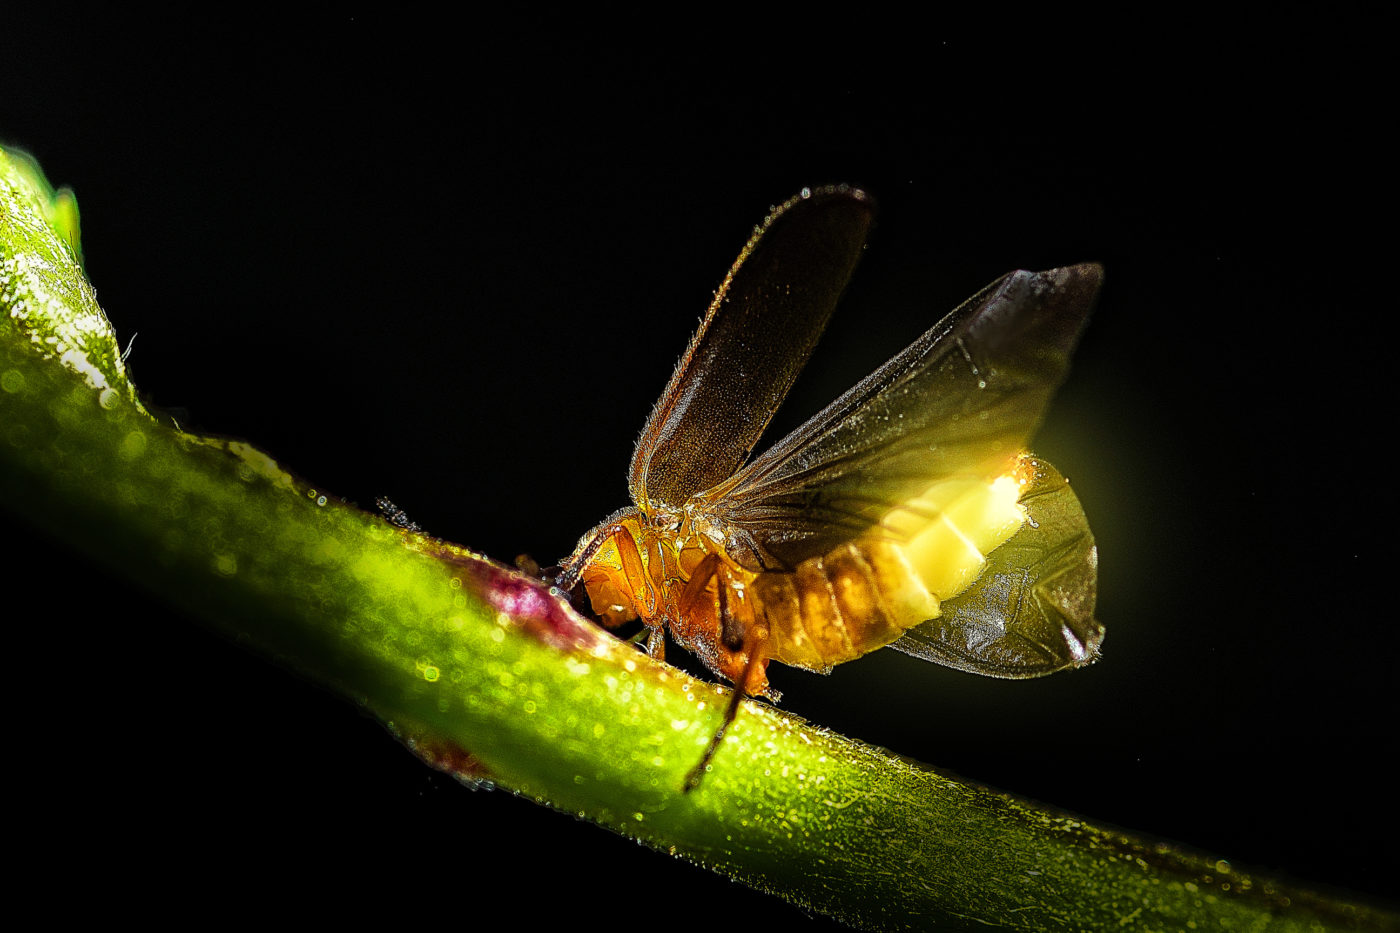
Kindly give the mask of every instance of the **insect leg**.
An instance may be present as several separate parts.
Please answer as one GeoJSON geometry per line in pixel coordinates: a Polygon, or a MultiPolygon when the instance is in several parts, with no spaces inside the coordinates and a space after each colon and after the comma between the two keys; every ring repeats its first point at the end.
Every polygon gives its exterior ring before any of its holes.
{"type": "Polygon", "coordinates": [[[748,686],[756,669],[761,670],[765,655],[766,641],[755,639],[754,644],[750,645],[748,660],[745,666],[741,681],[733,688],[723,721],[711,739],[699,762],[688,773],[682,789],[683,793],[688,793],[698,787],[711,761],[727,731],[736,718],[742,699],[749,694],[748,686]]]}
{"type": "Polygon", "coordinates": [[[635,593],[639,591],[643,593],[645,602],[637,607],[639,613],[648,626],[652,626],[657,613],[657,594],[651,578],[646,571],[635,537],[627,527],[619,524],[613,534],[625,574],[635,593]]]}
{"type": "MultiPolygon", "coordinates": [[[[678,610],[682,617],[693,617],[708,610],[705,604],[706,591],[710,582],[719,576],[722,562],[718,554],[712,552],[707,554],[696,567],[678,599],[678,610]]],[[[720,578],[720,590],[723,591],[723,580],[720,578]]]]}
{"type": "MultiPolygon", "coordinates": [[[[731,588],[733,584],[723,563],[717,560],[708,569],[703,560],[690,584],[700,578],[702,591],[708,581],[702,578],[701,572],[716,579],[718,599],[720,639],[726,649],[737,652],[747,650],[747,659],[740,676],[736,681],[723,720],[696,766],[688,774],[682,790],[687,793],[698,786],[727,731],[737,716],[740,703],[745,696],[753,695],[754,674],[762,675],[766,661],[767,627],[748,624],[732,612],[730,605],[731,588]]],[[[707,555],[706,562],[715,555],[707,555]]]]}
{"type": "Polygon", "coordinates": [[[656,659],[664,661],[665,653],[664,625],[648,626],[648,635],[645,648],[647,654],[656,659]]]}
{"type": "Polygon", "coordinates": [[[650,628],[657,612],[657,594],[651,578],[642,562],[640,551],[635,538],[626,525],[619,521],[601,528],[581,551],[570,562],[557,579],[556,587],[570,593],[580,584],[583,573],[599,550],[607,543],[614,542],[621,561],[623,571],[634,593],[641,592],[644,596],[644,603],[635,608],[650,628]]]}

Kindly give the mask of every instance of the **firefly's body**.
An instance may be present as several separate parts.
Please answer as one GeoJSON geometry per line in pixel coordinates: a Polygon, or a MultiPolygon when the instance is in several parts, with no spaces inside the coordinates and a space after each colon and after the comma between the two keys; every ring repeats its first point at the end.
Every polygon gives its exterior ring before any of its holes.
{"type": "Polygon", "coordinates": [[[654,631],[667,630],[710,668],[738,685],[751,669],[745,692],[758,695],[769,693],[762,664],[750,665],[752,652],[761,646],[763,658],[821,673],[896,641],[909,629],[939,617],[941,604],[965,591],[986,565],[986,555],[1022,528],[1027,514],[1017,500],[1034,473],[1028,458],[991,483],[967,481],[939,483],[875,529],[798,563],[790,570],[750,570],[735,557],[754,552],[744,540],[726,540],[725,527],[706,511],[705,497],[694,497],[680,511],[627,509],[584,538],[604,540],[580,575],[595,609],[610,626],[641,617],[654,631]],[[920,520],[936,508],[937,520],[920,520]],[[915,534],[898,533],[918,525],[915,534]]]}
{"type": "Polygon", "coordinates": [[[863,250],[873,213],[868,196],[844,187],[806,191],[773,211],[737,259],[646,424],[634,454],[628,483],[635,507],[617,513],[583,538],[558,579],[566,590],[583,584],[596,613],[609,625],[639,617],[651,631],[647,649],[660,655],[667,631],[714,672],[737,684],[726,725],[742,695],[774,696],[765,676],[769,659],[820,672],[886,645],[956,668],[1001,677],[1034,677],[1095,659],[1103,628],[1093,619],[1097,551],[1077,499],[1055,469],[1024,450],[1063,374],[1102,277],[1096,265],[1009,274],[988,286],[797,430],[754,459],[744,463],[814,347],[863,250]]]}

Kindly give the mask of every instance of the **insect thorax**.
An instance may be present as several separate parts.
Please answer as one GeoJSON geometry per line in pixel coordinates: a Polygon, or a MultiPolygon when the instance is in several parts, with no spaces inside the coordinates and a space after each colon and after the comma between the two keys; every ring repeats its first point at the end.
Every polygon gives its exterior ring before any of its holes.
{"type": "Polygon", "coordinates": [[[639,618],[651,626],[659,626],[678,621],[680,591],[707,557],[713,554],[725,564],[726,578],[743,583],[753,577],[726,556],[713,522],[688,510],[653,505],[646,511],[632,507],[616,513],[583,537],[573,559],[586,561],[579,575],[587,590],[593,609],[605,625],[614,626],[639,618]]]}

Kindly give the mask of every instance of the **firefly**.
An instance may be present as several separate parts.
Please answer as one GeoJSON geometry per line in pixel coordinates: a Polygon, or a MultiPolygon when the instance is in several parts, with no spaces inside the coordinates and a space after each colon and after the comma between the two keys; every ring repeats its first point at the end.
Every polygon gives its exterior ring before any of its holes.
{"type": "Polygon", "coordinates": [[[1100,286],[1103,271],[1095,263],[1004,275],[967,300],[901,352],[796,430],[755,457],[750,456],[777,407],[808,360],[864,250],[873,219],[873,200],[859,189],[840,186],[805,190],[772,211],[751,237],[726,277],[636,442],[628,477],[632,504],[585,534],[555,580],[566,591],[582,586],[597,617],[609,627],[640,619],[650,654],[662,658],[666,633],[735,689],[726,716],[684,789],[696,787],[746,695],[778,699],[766,676],[770,660],[820,673],[885,646],[960,670],[1002,678],[1035,677],[1094,662],[1105,630],[1095,619],[1097,550],[1081,505],[1063,475],[1025,449],[1067,367],[1100,286]]]}

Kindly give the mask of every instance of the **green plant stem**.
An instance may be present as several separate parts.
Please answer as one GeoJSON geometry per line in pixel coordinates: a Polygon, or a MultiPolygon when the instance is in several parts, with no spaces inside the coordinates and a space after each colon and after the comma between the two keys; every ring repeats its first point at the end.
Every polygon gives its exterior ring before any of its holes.
{"type": "Polygon", "coordinates": [[[811,909],[871,928],[998,925],[1018,929],[1085,928],[1308,930],[1400,926],[1396,916],[1249,878],[1226,864],[1123,836],[939,774],[762,705],[747,702],[698,791],[681,794],[683,780],[719,722],[728,692],[657,663],[579,618],[539,584],[456,546],[408,532],[318,493],[248,446],[186,434],[144,411],[122,368],[115,340],[76,261],[76,230],[65,240],[45,210],[54,197],[27,167],[0,156],[0,503],[86,554],[364,705],[429,760],[466,778],[485,779],[811,909]]]}

